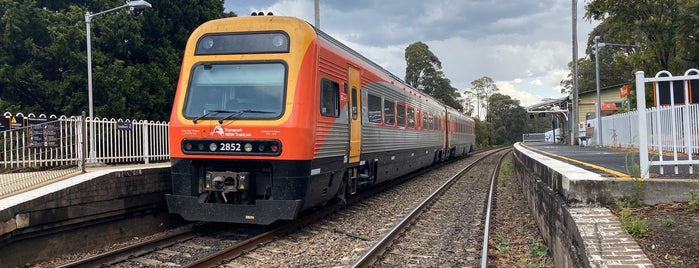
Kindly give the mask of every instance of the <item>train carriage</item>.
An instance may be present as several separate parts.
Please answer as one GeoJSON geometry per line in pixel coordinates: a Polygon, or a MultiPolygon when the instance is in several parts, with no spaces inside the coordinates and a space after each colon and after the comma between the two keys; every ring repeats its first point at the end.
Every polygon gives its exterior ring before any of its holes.
{"type": "Polygon", "coordinates": [[[171,116],[170,128],[173,193],[166,196],[169,210],[188,220],[269,224],[275,221],[295,219],[300,212],[355,193],[363,187],[368,187],[451,157],[467,153],[472,147],[463,133],[453,134],[448,132],[469,121],[466,117],[412,88],[382,68],[305,22],[295,18],[271,16],[255,16],[214,20],[203,24],[191,34],[186,47],[171,116]]]}

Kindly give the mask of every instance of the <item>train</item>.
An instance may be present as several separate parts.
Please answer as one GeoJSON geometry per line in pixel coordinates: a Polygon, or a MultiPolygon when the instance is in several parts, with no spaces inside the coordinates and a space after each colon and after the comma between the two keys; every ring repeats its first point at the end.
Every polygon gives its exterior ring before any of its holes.
{"type": "Polygon", "coordinates": [[[169,135],[171,159],[172,193],[166,195],[168,211],[190,221],[223,222],[265,225],[297,218],[302,212],[344,200],[357,192],[442,161],[466,155],[474,150],[475,124],[473,119],[421,92],[365,57],[303,20],[291,17],[265,15],[217,19],[205,22],[192,32],[186,44],[169,124],[169,135]]]}

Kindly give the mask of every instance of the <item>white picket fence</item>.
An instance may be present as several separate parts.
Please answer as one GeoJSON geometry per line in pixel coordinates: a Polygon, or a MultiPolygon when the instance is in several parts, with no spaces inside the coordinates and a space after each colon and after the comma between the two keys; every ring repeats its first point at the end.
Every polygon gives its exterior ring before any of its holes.
{"type": "MultiPolygon", "coordinates": [[[[699,104],[686,105],[673,107],[667,106],[653,107],[646,110],[646,121],[645,126],[648,131],[648,149],[654,151],[676,152],[683,154],[699,154],[699,120],[699,104]],[[684,133],[685,129],[688,133],[684,133]]],[[[630,147],[639,148],[639,111],[633,111],[626,113],[613,115],[602,118],[602,125],[603,145],[614,147],[630,147]]],[[[595,143],[594,138],[590,143],[595,143]]]]}
{"type": "Polygon", "coordinates": [[[12,129],[0,132],[0,168],[9,169],[66,166],[80,166],[84,162],[109,164],[132,163],[146,163],[169,160],[168,122],[161,122],[98,118],[92,120],[83,116],[71,117],[62,116],[58,118],[54,116],[48,117],[41,115],[37,117],[32,114],[25,116],[20,113],[14,116],[5,112],[6,119],[12,117],[13,122],[20,121],[12,129]],[[90,137],[94,133],[94,155],[90,155],[90,137]],[[31,120],[39,122],[31,125],[31,120]],[[89,129],[94,126],[94,130],[89,129]]]}
{"type": "Polygon", "coordinates": [[[639,165],[641,178],[649,178],[650,166],[658,166],[660,174],[664,174],[667,167],[673,168],[673,174],[678,174],[681,167],[687,170],[689,174],[694,174],[694,165],[698,165],[699,161],[695,155],[699,154],[699,104],[690,104],[690,81],[699,80],[699,70],[690,69],[682,76],[672,76],[669,72],[663,71],[650,78],[644,77],[644,72],[640,71],[636,73],[637,111],[614,115],[601,118],[602,128],[603,146],[639,148],[639,165]],[[655,98],[655,106],[646,110],[645,99],[645,91],[646,83],[654,83],[655,96],[669,96],[671,101],[666,101],[667,105],[661,105],[660,98],[655,98]],[[680,100],[680,96],[675,96],[675,92],[674,81],[681,81],[684,99],[684,103],[674,100],[680,100]],[[660,93],[661,87],[656,84],[660,82],[669,82],[669,92],[660,93]],[[648,154],[652,150],[655,157],[649,158],[648,154]]]}
{"type": "Polygon", "coordinates": [[[92,120],[83,116],[62,117],[28,114],[30,115],[4,113],[1,123],[6,130],[0,132],[0,196],[23,190],[67,175],[85,171],[85,165],[132,164],[169,161],[168,122],[162,122],[96,118],[92,120]],[[95,145],[92,155],[89,147],[91,143],[95,145]],[[93,132],[94,142],[89,141],[93,132]]]}

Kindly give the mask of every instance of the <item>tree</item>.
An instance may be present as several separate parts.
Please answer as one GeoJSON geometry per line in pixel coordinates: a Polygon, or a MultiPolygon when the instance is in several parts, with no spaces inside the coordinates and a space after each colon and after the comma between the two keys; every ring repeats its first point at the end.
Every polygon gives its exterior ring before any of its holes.
{"type": "MultiPolygon", "coordinates": [[[[172,1],[150,0],[154,8],[145,10],[139,16],[125,9],[93,18],[92,23],[93,98],[96,116],[138,119],[168,120],[185,44],[190,33],[200,24],[208,20],[235,15],[224,13],[222,1],[218,0],[191,1],[179,0],[172,1]]],[[[0,86],[3,92],[0,102],[0,111],[17,111],[37,113],[75,115],[88,109],[86,62],[86,36],[84,16],[86,10],[97,12],[121,5],[123,1],[112,0],[82,1],[48,1],[24,0],[20,1],[0,0],[0,27],[3,31],[0,40],[0,86]]]]}
{"type": "Polygon", "coordinates": [[[460,111],[463,111],[463,107],[457,99],[459,96],[457,89],[451,86],[451,81],[445,77],[441,69],[441,63],[437,57],[430,51],[428,46],[421,42],[417,42],[408,46],[405,51],[406,65],[406,75],[405,79],[408,84],[435,98],[441,102],[460,111]]]}
{"type": "Polygon", "coordinates": [[[473,116],[473,112],[475,108],[473,104],[473,103],[476,99],[476,97],[475,93],[469,90],[465,90],[463,93],[463,98],[461,101],[461,103],[464,108],[464,113],[469,116],[473,116]]]}
{"type": "Polygon", "coordinates": [[[495,135],[495,144],[508,144],[517,141],[521,141],[525,128],[528,122],[526,121],[528,116],[525,108],[521,107],[518,100],[515,100],[506,95],[495,93],[489,98],[488,114],[491,119],[487,121],[492,123],[493,128],[495,135]]]}
{"type": "Polygon", "coordinates": [[[408,84],[428,94],[431,94],[432,87],[425,88],[424,84],[432,81],[441,76],[440,72],[441,68],[441,63],[437,57],[430,51],[428,46],[421,42],[416,42],[405,48],[406,70],[405,79],[408,84]]]}
{"type": "Polygon", "coordinates": [[[495,144],[495,133],[493,128],[493,124],[491,122],[483,121],[477,118],[474,118],[475,122],[476,142],[478,147],[482,147],[491,145],[495,144]]]}
{"type": "Polygon", "coordinates": [[[699,43],[691,42],[689,37],[698,32],[696,26],[699,21],[699,5],[696,0],[652,0],[646,1],[636,0],[628,1],[606,0],[593,0],[587,4],[585,17],[589,20],[593,19],[602,21],[605,28],[602,36],[609,40],[613,40],[626,44],[643,44],[646,48],[643,53],[643,57],[639,57],[634,63],[635,67],[654,73],[661,70],[667,70],[673,73],[682,73],[690,67],[696,67],[695,58],[684,59],[681,51],[687,52],[696,50],[699,43]]]}
{"type": "MultiPolygon", "coordinates": [[[[488,112],[488,103],[487,105],[489,99],[492,94],[499,91],[499,89],[493,80],[493,79],[487,76],[478,79],[471,82],[472,87],[471,91],[475,93],[477,100],[477,104],[476,108],[478,117],[480,117],[480,113],[481,107],[485,108],[488,112]],[[483,101],[481,104],[481,99],[483,101]]],[[[487,122],[491,120],[486,119],[487,122]]]]}

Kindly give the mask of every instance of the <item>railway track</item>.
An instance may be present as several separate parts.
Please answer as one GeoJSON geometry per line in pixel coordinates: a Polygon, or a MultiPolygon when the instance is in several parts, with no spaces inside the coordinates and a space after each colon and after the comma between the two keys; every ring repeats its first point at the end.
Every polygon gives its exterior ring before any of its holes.
{"type": "MultiPolygon", "coordinates": [[[[108,252],[86,259],[63,265],[58,267],[96,267],[100,266],[123,267],[164,267],[168,266],[191,267],[214,267],[220,265],[247,267],[286,266],[319,266],[350,265],[358,259],[388,232],[399,222],[435,190],[441,185],[447,185],[444,173],[453,173],[465,165],[474,166],[476,162],[497,150],[476,153],[470,157],[447,164],[437,169],[427,169],[403,180],[397,180],[388,185],[367,191],[348,200],[346,205],[335,205],[309,214],[297,220],[273,228],[265,229],[256,226],[208,224],[196,226],[169,236],[108,252]]],[[[480,225],[475,221],[470,221],[461,228],[470,230],[480,225]]],[[[477,180],[482,182],[481,175],[476,175],[477,180]]],[[[429,226],[434,224],[427,222],[423,225],[429,226]]],[[[478,214],[482,214],[483,209],[479,209],[478,214]]]]}
{"type": "Polygon", "coordinates": [[[480,263],[481,267],[486,267],[487,255],[490,206],[494,184],[500,164],[506,154],[504,150],[498,150],[469,165],[451,178],[413,210],[358,260],[351,267],[377,267],[418,266],[422,267],[463,266],[473,267],[480,263]]]}

